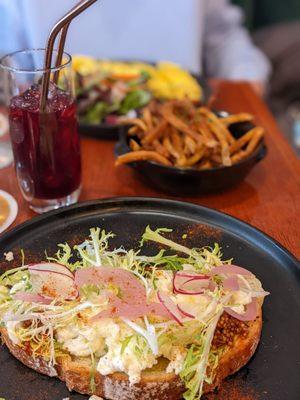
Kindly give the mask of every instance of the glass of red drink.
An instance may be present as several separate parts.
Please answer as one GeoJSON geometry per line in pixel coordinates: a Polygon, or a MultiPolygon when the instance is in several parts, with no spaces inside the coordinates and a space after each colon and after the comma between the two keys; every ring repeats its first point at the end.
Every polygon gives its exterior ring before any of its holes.
{"type": "MultiPolygon", "coordinates": [[[[43,68],[45,49],[34,49],[15,52],[4,57],[0,61],[0,65],[5,73],[5,89],[8,109],[10,133],[18,182],[23,195],[33,210],[40,213],[76,202],[79,196],[81,187],[81,169],[80,142],[77,128],[76,107],[74,93],[73,77],[71,65],[72,61],[71,56],[65,53],[60,67],[54,67],[47,71],[43,68]],[[42,79],[45,73],[50,71],[50,81],[46,105],[42,111],[40,103],[41,99],[42,79]]],[[[52,63],[55,63],[56,54],[54,50],[52,63]]]]}

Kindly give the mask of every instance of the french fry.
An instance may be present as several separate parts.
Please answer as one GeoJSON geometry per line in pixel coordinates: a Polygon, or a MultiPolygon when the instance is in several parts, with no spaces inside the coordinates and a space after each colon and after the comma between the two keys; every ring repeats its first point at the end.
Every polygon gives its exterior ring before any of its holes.
{"type": "Polygon", "coordinates": [[[154,151],[147,151],[141,150],[139,151],[135,151],[124,154],[118,157],[115,163],[116,166],[133,162],[144,161],[153,161],[163,165],[170,166],[171,162],[166,158],[154,151]]]}
{"type": "Polygon", "coordinates": [[[129,119],[131,118],[126,118],[122,119],[122,124],[128,125],[128,124],[132,125],[137,126],[142,130],[146,132],[147,131],[147,127],[145,123],[141,119],[137,118],[129,119]]]}
{"type": "Polygon", "coordinates": [[[241,161],[246,158],[246,154],[244,150],[240,150],[240,151],[234,154],[231,158],[233,164],[235,164],[241,161]]]}
{"type": "Polygon", "coordinates": [[[177,100],[163,103],[153,102],[142,110],[141,118],[122,120],[132,125],[128,131],[129,146],[132,151],[117,158],[116,165],[139,161],[153,161],[163,165],[173,166],[183,168],[208,169],[221,166],[228,166],[237,163],[250,156],[257,147],[264,134],[263,128],[255,127],[236,140],[228,130],[228,126],[236,122],[250,121],[253,117],[246,113],[231,115],[225,118],[219,118],[207,107],[198,107],[188,100],[177,100]],[[132,136],[138,139],[130,138],[132,136]]]}
{"type": "Polygon", "coordinates": [[[174,159],[178,160],[180,156],[178,152],[176,151],[171,142],[169,137],[164,137],[163,141],[163,145],[173,157],[174,159]]]}
{"type": "Polygon", "coordinates": [[[163,106],[161,112],[161,113],[166,120],[173,126],[180,131],[183,132],[195,140],[203,142],[203,141],[199,134],[195,130],[191,129],[188,125],[175,115],[173,114],[171,109],[170,108],[170,107],[163,106]]]}
{"type": "Polygon", "coordinates": [[[156,127],[152,128],[152,130],[142,139],[142,143],[145,144],[150,144],[154,140],[160,138],[164,132],[168,125],[167,121],[163,120],[161,120],[156,127]]]}
{"type": "Polygon", "coordinates": [[[209,128],[205,122],[203,121],[199,121],[198,125],[198,129],[201,135],[205,138],[206,142],[205,143],[207,147],[209,147],[213,148],[217,145],[217,141],[214,138],[209,128]]]}
{"type": "Polygon", "coordinates": [[[178,131],[173,127],[171,127],[170,134],[170,135],[172,142],[173,146],[178,153],[182,153],[183,151],[182,143],[180,135],[178,131]]]}
{"type": "Polygon", "coordinates": [[[230,154],[229,150],[229,146],[223,131],[219,129],[218,125],[212,122],[208,122],[208,125],[219,141],[221,146],[222,164],[225,166],[230,166],[231,164],[230,154]]]}
{"type": "Polygon", "coordinates": [[[245,151],[246,155],[247,156],[248,156],[254,151],[257,146],[259,142],[262,138],[264,134],[264,132],[263,128],[256,127],[258,128],[257,129],[248,144],[245,151]]]}
{"type": "Polygon", "coordinates": [[[152,116],[151,112],[149,108],[145,107],[142,111],[142,113],[143,119],[149,130],[151,130],[153,129],[153,125],[152,116]]]}
{"type": "Polygon", "coordinates": [[[194,154],[189,158],[186,161],[184,165],[184,166],[188,167],[192,166],[196,164],[200,161],[204,154],[205,150],[205,146],[201,146],[201,148],[198,148],[194,154]]]}
{"type": "Polygon", "coordinates": [[[185,155],[182,141],[180,133],[173,127],[172,127],[170,136],[171,138],[172,144],[178,155],[177,163],[174,165],[183,166],[184,166],[186,162],[186,155],[185,155]]]}
{"type": "Polygon", "coordinates": [[[257,127],[252,130],[253,133],[246,147],[246,150],[242,150],[233,155],[231,159],[233,163],[236,163],[241,161],[249,156],[256,148],[258,144],[262,138],[264,134],[264,132],[263,128],[257,127]]]}
{"type": "Polygon", "coordinates": [[[139,145],[135,140],[131,139],[130,140],[129,144],[132,151],[137,151],[141,149],[140,143],[139,145]]]}
{"type": "Polygon", "coordinates": [[[230,146],[230,154],[233,154],[244,147],[244,146],[250,142],[253,137],[259,137],[259,141],[261,137],[262,137],[264,133],[264,129],[260,127],[255,127],[249,131],[244,135],[241,137],[234,143],[230,146]]]}
{"type": "Polygon", "coordinates": [[[212,154],[211,157],[211,159],[215,164],[222,165],[222,158],[220,154],[212,154]]]}
{"type": "Polygon", "coordinates": [[[248,113],[241,113],[237,114],[230,115],[227,117],[221,118],[221,122],[226,126],[230,126],[231,124],[243,122],[249,122],[253,120],[253,115],[252,115],[248,113]]]}
{"type": "Polygon", "coordinates": [[[201,107],[199,110],[200,114],[205,115],[208,119],[209,122],[215,124],[218,128],[221,133],[225,136],[229,144],[231,144],[235,142],[235,139],[227,128],[215,114],[211,111],[205,107],[201,107]]]}
{"type": "Polygon", "coordinates": [[[137,132],[138,132],[140,128],[136,125],[135,125],[131,127],[130,127],[128,131],[128,135],[131,136],[135,136],[137,132]]]}
{"type": "Polygon", "coordinates": [[[170,156],[170,154],[166,147],[162,145],[162,143],[158,140],[157,139],[153,141],[153,147],[155,151],[156,151],[163,156],[167,158],[171,157],[170,156]]]}
{"type": "Polygon", "coordinates": [[[189,136],[185,136],[184,141],[184,148],[185,154],[189,153],[190,154],[194,154],[196,150],[197,146],[195,141],[191,138],[189,136]]]}

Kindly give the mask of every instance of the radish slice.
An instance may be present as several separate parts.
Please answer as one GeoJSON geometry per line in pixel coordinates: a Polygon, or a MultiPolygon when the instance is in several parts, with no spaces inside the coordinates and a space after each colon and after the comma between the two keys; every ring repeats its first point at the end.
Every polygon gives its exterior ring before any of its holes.
{"type": "Polygon", "coordinates": [[[248,275],[253,275],[251,272],[241,267],[233,265],[221,265],[223,266],[216,267],[212,269],[211,273],[212,275],[227,274],[231,274],[248,275]]]}
{"type": "Polygon", "coordinates": [[[74,277],[73,273],[65,266],[61,264],[55,263],[39,263],[35,264],[29,264],[28,267],[29,271],[46,271],[53,272],[61,274],[66,275],[73,279],[74,277]]]}
{"type": "Polygon", "coordinates": [[[188,280],[182,284],[182,290],[186,290],[195,291],[200,289],[198,288],[207,288],[209,285],[209,278],[203,278],[199,279],[197,278],[193,278],[188,280]]]}
{"type": "Polygon", "coordinates": [[[244,314],[240,314],[234,311],[229,307],[225,307],[225,309],[224,309],[228,314],[237,319],[241,321],[251,321],[256,319],[258,311],[257,308],[257,299],[255,298],[253,298],[251,303],[247,305],[246,306],[246,310],[244,314]]]}
{"type": "Polygon", "coordinates": [[[50,304],[52,300],[51,299],[47,299],[44,297],[37,294],[25,292],[18,292],[12,297],[16,300],[19,300],[27,302],[33,303],[50,304]]]}
{"type": "Polygon", "coordinates": [[[234,275],[227,278],[223,281],[223,287],[225,290],[229,290],[236,291],[240,289],[240,286],[238,281],[238,277],[235,275],[234,275]]]}
{"type": "Polygon", "coordinates": [[[28,271],[30,271],[30,279],[35,293],[47,298],[56,299],[72,300],[78,297],[78,291],[76,287],[74,282],[74,278],[62,273],[40,268],[38,269],[32,268],[28,271]]]}
{"type": "Polygon", "coordinates": [[[178,310],[179,310],[182,315],[189,318],[194,319],[196,318],[195,315],[193,315],[190,313],[186,311],[181,307],[183,306],[177,305],[178,310]]]}
{"type": "Polygon", "coordinates": [[[191,295],[198,295],[203,293],[205,289],[209,287],[210,277],[207,275],[201,275],[193,272],[189,272],[183,271],[185,272],[178,272],[174,274],[173,281],[173,289],[174,293],[178,294],[191,295]]]}
{"type": "Polygon", "coordinates": [[[181,313],[178,308],[176,304],[172,301],[172,299],[162,292],[158,291],[157,294],[159,300],[164,307],[171,316],[179,325],[183,325],[182,317],[181,313]]]}

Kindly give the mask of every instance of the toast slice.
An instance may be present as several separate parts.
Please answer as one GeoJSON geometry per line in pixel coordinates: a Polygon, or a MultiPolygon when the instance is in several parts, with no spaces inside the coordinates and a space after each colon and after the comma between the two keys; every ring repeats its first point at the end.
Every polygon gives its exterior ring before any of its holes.
{"type": "MultiPolygon", "coordinates": [[[[96,372],[95,379],[95,388],[93,393],[104,398],[114,400],[177,400],[181,399],[185,389],[184,385],[179,376],[173,373],[165,373],[166,361],[162,359],[154,368],[143,371],[141,380],[138,384],[130,385],[128,378],[126,374],[117,372],[107,376],[103,376],[96,372]]],[[[73,390],[83,394],[92,394],[90,382],[91,382],[91,365],[88,359],[68,356],[57,360],[57,364],[55,368],[50,368],[46,361],[41,358],[33,358],[25,348],[14,344],[10,339],[5,328],[1,329],[2,338],[11,353],[24,364],[40,373],[50,376],[56,376],[66,383],[69,390],[73,390]]],[[[216,369],[214,379],[212,384],[205,383],[204,388],[204,393],[208,393],[212,391],[220,385],[223,379],[236,372],[247,363],[254,353],[259,342],[262,326],[262,311],[260,306],[256,320],[246,323],[246,332],[235,334],[230,344],[225,344],[223,352],[216,369]]],[[[223,329],[218,325],[217,330],[223,329]]]]}

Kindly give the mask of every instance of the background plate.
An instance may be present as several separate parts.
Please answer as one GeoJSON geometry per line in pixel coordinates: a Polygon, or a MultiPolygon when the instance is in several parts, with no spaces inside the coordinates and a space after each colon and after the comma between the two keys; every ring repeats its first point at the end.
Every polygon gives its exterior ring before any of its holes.
{"type": "MultiPolygon", "coordinates": [[[[119,124],[114,125],[106,123],[94,124],[90,124],[79,122],[78,125],[78,129],[81,135],[92,137],[97,139],[108,140],[118,140],[120,133],[124,132],[127,128],[123,125],[119,124]]],[[[206,79],[198,75],[192,74],[192,75],[198,82],[202,89],[202,94],[201,103],[202,101],[205,105],[209,99],[212,92],[208,84],[206,79]]],[[[154,65],[154,63],[150,63],[150,64],[154,65]]]]}
{"type": "MultiPolygon", "coordinates": [[[[141,234],[149,223],[152,228],[165,227],[173,228],[172,238],[191,246],[213,245],[216,241],[221,244],[225,258],[233,257],[236,263],[253,271],[262,282],[265,289],[271,292],[264,304],[264,322],[261,342],[256,353],[247,366],[225,382],[221,391],[207,397],[208,399],[229,400],[255,400],[259,399],[278,400],[300,400],[300,381],[299,377],[300,359],[299,335],[300,329],[300,269],[298,261],[276,242],[251,226],[217,211],[191,204],[167,200],[140,198],[118,198],[82,203],[37,217],[0,237],[0,254],[10,250],[14,251],[15,261],[9,264],[5,261],[0,265],[3,270],[19,263],[19,248],[24,248],[27,262],[43,260],[45,248],[48,254],[53,254],[57,243],[67,241],[73,244],[87,236],[90,227],[100,226],[117,234],[112,242],[112,246],[137,247],[141,234]],[[186,240],[181,239],[184,232],[188,235],[186,240]]],[[[8,400],[61,400],[68,397],[72,400],[82,400],[88,398],[74,393],[70,394],[64,384],[53,378],[45,377],[29,369],[13,358],[3,345],[0,351],[0,396],[8,400]]],[[[154,251],[149,247],[148,252],[154,251]]]]}

